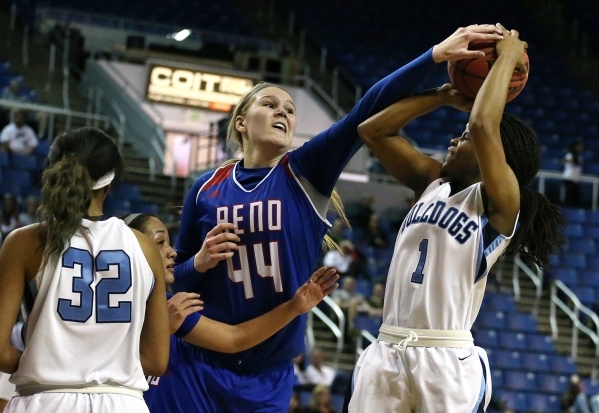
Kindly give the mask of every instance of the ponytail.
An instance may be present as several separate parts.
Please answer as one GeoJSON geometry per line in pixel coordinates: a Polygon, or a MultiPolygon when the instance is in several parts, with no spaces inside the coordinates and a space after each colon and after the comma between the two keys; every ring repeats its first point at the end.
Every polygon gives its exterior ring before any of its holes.
{"type": "Polygon", "coordinates": [[[72,236],[82,227],[82,219],[86,214],[92,199],[92,180],[86,167],[80,163],[74,154],[66,154],[62,159],[47,168],[42,175],[42,194],[43,200],[39,209],[40,219],[43,224],[40,226],[41,234],[46,244],[44,255],[44,262],[59,257],[72,236]]]}
{"type": "Polygon", "coordinates": [[[527,187],[523,187],[520,192],[521,204],[519,220],[519,227],[507,249],[506,253],[520,253],[527,257],[542,269],[546,267],[549,262],[549,256],[560,250],[566,241],[563,230],[567,224],[558,207],[552,204],[544,195],[532,190],[527,187]]]}
{"type": "MultiPolygon", "coordinates": [[[[336,189],[334,188],[330,198],[329,210],[335,213],[347,227],[351,228],[349,221],[345,213],[344,208],[343,202],[336,189]]],[[[324,252],[331,250],[341,251],[339,246],[328,233],[324,236],[322,247],[324,252]]]]}

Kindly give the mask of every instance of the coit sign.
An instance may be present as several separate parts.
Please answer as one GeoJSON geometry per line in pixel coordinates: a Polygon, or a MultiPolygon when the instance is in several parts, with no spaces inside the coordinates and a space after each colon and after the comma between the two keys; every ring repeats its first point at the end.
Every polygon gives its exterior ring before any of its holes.
{"type": "Polygon", "coordinates": [[[194,70],[185,69],[162,65],[150,65],[147,92],[147,99],[151,101],[203,108],[221,111],[229,111],[238,101],[241,96],[253,87],[255,83],[254,79],[230,76],[194,70]]]}

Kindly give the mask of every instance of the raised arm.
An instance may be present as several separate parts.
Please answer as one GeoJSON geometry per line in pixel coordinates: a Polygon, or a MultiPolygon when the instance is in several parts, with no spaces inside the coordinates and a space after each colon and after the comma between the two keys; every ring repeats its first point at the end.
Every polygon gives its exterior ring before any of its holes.
{"type": "Polygon", "coordinates": [[[505,235],[512,233],[520,207],[520,191],[517,179],[513,171],[507,163],[500,135],[500,125],[503,115],[510,80],[515,69],[524,75],[528,73],[523,57],[527,44],[519,39],[518,31],[509,32],[501,26],[505,37],[495,45],[498,56],[476,97],[469,121],[469,136],[472,141],[480,170],[484,192],[486,196],[485,211],[491,225],[496,230],[505,235]]]}
{"type": "Polygon", "coordinates": [[[417,86],[424,80],[436,63],[470,57],[477,57],[484,52],[468,50],[468,44],[473,41],[486,40],[495,40],[501,38],[499,29],[492,25],[474,25],[464,28],[460,28],[446,39],[416,59],[397,70],[375,84],[342,120],[316,136],[294,152],[291,158],[292,167],[309,181],[315,189],[325,196],[330,196],[334,185],[343,169],[362,144],[357,131],[358,125],[373,115],[412,93],[417,86]]]}
{"type": "Polygon", "coordinates": [[[336,289],[339,276],[334,270],[326,267],[321,267],[312,276],[307,283],[302,285],[297,291],[293,299],[282,304],[265,314],[253,319],[237,325],[230,325],[218,322],[202,316],[194,328],[183,339],[192,344],[212,350],[227,353],[236,353],[250,348],[268,339],[296,317],[309,311],[313,308],[326,296],[336,289]]]}
{"type": "Polygon", "coordinates": [[[410,121],[443,105],[448,104],[465,111],[471,108],[472,102],[455,91],[448,85],[439,88],[427,91],[401,100],[388,107],[359,125],[358,132],[365,144],[379,160],[388,172],[398,181],[414,191],[416,200],[432,181],[440,177],[442,164],[416,150],[404,139],[398,135],[398,131],[407,125],[410,121]]]}

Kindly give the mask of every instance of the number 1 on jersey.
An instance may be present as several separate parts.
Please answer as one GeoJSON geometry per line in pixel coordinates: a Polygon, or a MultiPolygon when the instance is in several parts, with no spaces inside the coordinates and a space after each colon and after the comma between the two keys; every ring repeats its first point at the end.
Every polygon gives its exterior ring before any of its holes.
{"type": "Polygon", "coordinates": [[[417,267],[411,278],[411,282],[421,284],[424,276],[423,271],[427,255],[428,243],[428,239],[423,239],[419,245],[420,256],[417,267]]]}

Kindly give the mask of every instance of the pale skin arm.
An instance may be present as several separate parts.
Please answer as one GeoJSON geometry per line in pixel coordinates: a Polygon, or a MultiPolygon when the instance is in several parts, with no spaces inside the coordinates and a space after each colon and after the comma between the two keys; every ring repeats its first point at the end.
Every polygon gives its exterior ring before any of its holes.
{"type": "Polygon", "coordinates": [[[202,316],[199,321],[191,332],[183,338],[186,342],[211,350],[226,353],[236,353],[251,348],[272,336],[296,317],[309,311],[317,305],[324,297],[328,295],[338,287],[337,281],[339,277],[334,268],[320,267],[311,277],[308,282],[300,287],[296,292],[294,298],[280,305],[266,314],[243,323],[236,325],[228,325],[202,316]]]}
{"type": "Polygon", "coordinates": [[[486,198],[485,211],[490,223],[493,228],[504,235],[512,234],[520,207],[520,190],[515,174],[507,163],[500,135],[500,125],[504,109],[509,83],[515,68],[526,76],[529,70],[525,65],[523,55],[527,44],[519,39],[517,31],[508,32],[504,27],[500,26],[504,33],[504,39],[498,42],[496,46],[498,57],[478,94],[471,112],[469,123],[469,135],[475,151],[482,179],[483,189],[486,198]]]}
{"type": "Polygon", "coordinates": [[[145,235],[135,230],[131,229],[136,236],[153,273],[155,280],[154,287],[146,303],[146,313],[140,337],[140,361],[145,375],[160,376],[165,372],[168,365],[170,340],[169,327],[169,316],[165,300],[166,290],[164,275],[164,265],[156,243],[151,239],[145,235]]]}
{"type": "Polygon", "coordinates": [[[229,223],[222,223],[217,225],[211,230],[207,234],[200,250],[194,257],[194,267],[197,272],[205,272],[209,269],[214,268],[220,261],[233,257],[234,251],[238,249],[237,243],[241,240],[235,233],[228,232],[236,229],[236,225],[229,223]]]}

